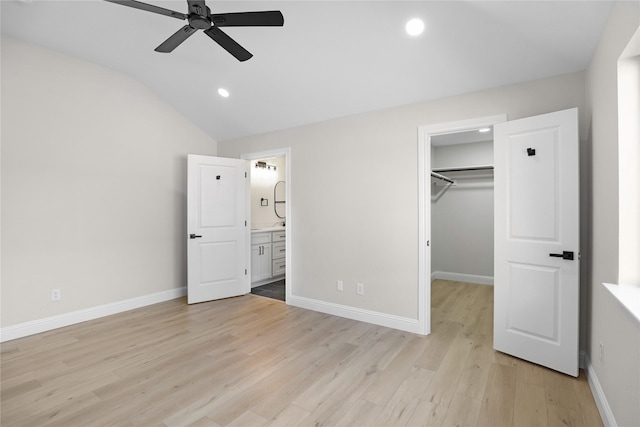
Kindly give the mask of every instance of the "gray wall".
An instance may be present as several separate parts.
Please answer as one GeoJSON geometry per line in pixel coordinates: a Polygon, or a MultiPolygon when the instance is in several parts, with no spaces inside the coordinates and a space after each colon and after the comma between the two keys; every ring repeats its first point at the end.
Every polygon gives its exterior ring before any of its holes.
{"type": "Polygon", "coordinates": [[[590,238],[589,255],[585,264],[589,266],[587,286],[589,314],[587,352],[619,426],[640,426],[640,324],[620,306],[602,286],[603,282],[618,283],[618,167],[617,60],[640,23],[639,2],[616,2],[586,76],[587,104],[592,120],[590,126],[586,157],[588,167],[591,171],[591,193],[587,195],[591,215],[587,220],[590,238]],[[599,342],[605,345],[604,364],[599,361],[599,342]]]}
{"type": "Polygon", "coordinates": [[[218,144],[134,79],[94,64],[4,37],[2,41],[2,130],[1,188],[2,200],[2,327],[182,287],[186,285],[186,198],[186,153],[215,155],[218,144]],[[60,288],[63,298],[58,302],[50,302],[51,288],[60,288]]]}
{"type": "MultiPolygon", "coordinates": [[[[291,251],[293,259],[290,283],[294,295],[417,320],[418,274],[418,156],[417,131],[420,126],[507,113],[510,120],[573,107],[584,108],[584,73],[575,73],[412,105],[337,119],[305,126],[218,143],[219,156],[238,157],[244,153],[256,152],[291,146],[291,174],[288,178],[291,190],[292,217],[286,223],[292,237],[291,251]],[[355,293],[356,282],[365,283],[365,294],[361,296],[355,293]],[[344,292],[336,292],[336,279],[344,280],[344,292]]],[[[587,128],[583,117],[582,130],[587,128]]]]}

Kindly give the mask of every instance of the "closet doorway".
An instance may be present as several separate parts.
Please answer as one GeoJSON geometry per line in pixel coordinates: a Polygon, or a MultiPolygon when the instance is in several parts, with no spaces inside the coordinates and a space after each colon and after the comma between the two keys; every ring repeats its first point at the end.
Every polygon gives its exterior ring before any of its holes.
{"type": "MultiPolygon", "coordinates": [[[[440,135],[477,130],[483,127],[494,127],[493,157],[494,163],[494,269],[495,287],[493,295],[493,349],[574,376],[578,375],[578,361],[580,260],[579,221],[579,165],[578,108],[572,108],[509,121],[473,120],[467,122],[420,128],[419,136],[420,172],[420,231],[419,294],[424,333],[430,334],[432,249],[429,243],[433,237],[430,174],[451,185],[458,183],[450,176],[442,175],[443,169],[430,170],[432,155],[438,148],[431,143],[440,135]]],[[[475,206],[468,209],[480,210],[475,206]]]]}
{"type": "Polygon", "coordinates": [[[428,126],[419,127],[419,254],[418,325],[419,332],[426,335],[431,332],[431,280],[437,278],[491,284],[493,279],[493,138],[489,135],[494,125],[506,121],[506,114],[428,126]],[[474,244],[469,244],[470,237],[474,239],[474,244]],[[490,132],[478,132],[487,128],[490,132]]]}
{"type": "Polygon", "coordinates": [[[493,128],[486,127],[467,131],[436,135],[431,138],[431,281],[438,279],[487,285],[493,285],[494,253],[493,239],[494,224],[493,163],[493,128]]]}

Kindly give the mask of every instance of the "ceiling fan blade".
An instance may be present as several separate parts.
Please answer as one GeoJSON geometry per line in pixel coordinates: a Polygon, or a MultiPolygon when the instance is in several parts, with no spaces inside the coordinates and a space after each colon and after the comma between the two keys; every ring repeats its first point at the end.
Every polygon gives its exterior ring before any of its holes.
{"type": "Polygon", "coordinates": [[[251,58],[253,55],[236,42],[220,29],[214,26],[204,31],[207,35],[237,59],[240,61],[245,61],[251,58]]]}
{"type": "Polygon", "coordinates": [[[214,24],[221,27],[240,26],[283,26],[284,20],[282,13],[279,11],[260,11],[256,12],[242,12],[232,13],[212,14],[211,17],[214,24]]]}
{"type": "Polygon", "coordinates": [[[206,17],[208,14],[206,5],[204,0],[187,0],[189,8],[189,12],[197,14],[197,15],[206,17]]]}
{"type": "Polygon", "coordinates": [[[156,13],[184,20],[189,16],[183,13],[182,13],[167,9],[145,3],[133,0],[104,0],[106,1],[142,10],[156,13]]]}
{"type": "Polygon", "coordinates": [[[155,49],[155,51],[165,53],[173,52],[172,51],[189,37],[198,30],[188,25],[186,25],[171,36],[155,49]]]}

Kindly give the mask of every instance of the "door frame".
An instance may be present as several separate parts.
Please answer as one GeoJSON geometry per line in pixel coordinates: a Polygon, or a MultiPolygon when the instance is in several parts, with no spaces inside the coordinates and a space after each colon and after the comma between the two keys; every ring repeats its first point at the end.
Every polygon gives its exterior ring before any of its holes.
{"type": "Polygon", "coordinates": [[[484,127],[488,127],[507,121],[507,114],[498,114],[500,115],[489,116],[436,124],[419,126],[418,130],[419,196],[418,253],[419,260],[418,265],[418,334],[429,335],[431,331],[431,198],[430,174],[431,168],[431,155],[432,147],[431,140],[432,136],[458,132],[468,131],[484,127]]]}
{"type": "MultiPolygon", "coordinates": [[[[292,265],[293,256],[291,248],[293,224],[291,215],[292,207],[291,189],[292,187],[291,161],[291,147],[286,147],[265,151],[244,153],[240,155],[240,158],[249,161],[272,157],[285,157],[285,179],[286,183],[285,192],[285,210],[286,232],[285,243],[286,247],[285,258],[285,303],[289,305],[292,294],[292,265]]],[[[249,277],[251,277],[251,273],[249,270],[249,277]]]]}

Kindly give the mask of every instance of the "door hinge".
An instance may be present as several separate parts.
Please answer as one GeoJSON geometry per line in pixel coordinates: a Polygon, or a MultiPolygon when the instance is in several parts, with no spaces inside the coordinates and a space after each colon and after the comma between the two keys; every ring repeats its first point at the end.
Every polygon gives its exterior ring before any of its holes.
{"type": "Polygon", "coordinates": [[[249,177],[248,176],[246,171],[245,174],[245,178],[249,177]]]}
{"type": "Polygon", "coordinates": [[[244,223],[245,227],[247,226],[247,222],[245,219],[244,223]]]}
{"type": "Polygon", "coordinates": [[[247,275],[247,269],[245,269],[245,275],[247,275]]]}

